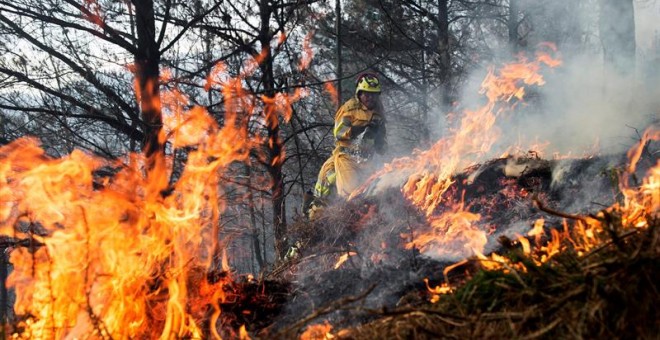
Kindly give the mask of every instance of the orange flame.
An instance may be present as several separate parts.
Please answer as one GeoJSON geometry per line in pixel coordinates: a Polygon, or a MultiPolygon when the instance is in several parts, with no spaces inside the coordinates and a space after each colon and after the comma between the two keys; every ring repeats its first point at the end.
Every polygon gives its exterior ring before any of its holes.
{"type": "Polygon", "coordinates": [[[282,32],[284,31],[279,31],[277,37],[277,45],[279,46],[283,44],[286,41],[287,37],[286,33],[282,32]]]}
{"type": "MultiPolygon", "coordinates": [[[[43,231],[33,237],[46,246],[34,252],[23,248],[14,251],[11,258],[16,267],[9,280],[17,292],[16,313],[36,316],[26,327],[25,335],[32,338],[57,338],[96,333],[122,337],[135,337],[152,332],[159,327],[162,336],[201,336],[201,332],[194,319],[203,315],[191,315],[186,308],[190,290],[187,282],[190,269],[211,266],[212,244],[209,233],[216,220],[222,205],[217,199],[218,174],[232,162],[245,159],[249,148],[238,140],[246,141],[245,130],[229,125],[220,130],[214,123],[196,131],[193,125],[184,125],[192,133],[202,136],[197,151],[189,152],[189,165],[181,175],[172,195],[166,197],[146,196],[150,184],[141,174],[141,167],[144,162],[140,155],[130,155],[132,161],[126,164],[101,160],[77,151],[62,159],[46,158],[35,140],[23,140],[0,149],[4,166],[0,178],[13,191],[6,201],[12,204],[3,211],[2,228],[6,231],[13,229],[20,237],[30,237],[34,231],[14,229],[24,221],[43,231]],[[100,170],[103,165],[119,168],[119,173],[98,183],[92,173],[100,170]],[[153,315],[160,307],[165,312],[163,316],[153,315]]],[[[190,112],[190,119],[213,122],[200,107],[190,112]]],[[[188,145],[191,140],[177,141],[174,145],[188,145]]],[[[182,130],[172,126],[176,136],[182,130]]],[[[204,302],[217,306],[217,300],[204,302]]],[[[221,291],[222,282],[215,289],[221,291]]]]}
{"type": "Polygon", "coordinates": [[[299,62],[299,66],[298,67],[300,71],[304,70],[308,68],[312,60],[314,54],[312,49],[311,46],[311,41],[314,33],[313,32],[309,32],[305,37],[303,42],[302,51],[303,49],[303,54],[299,62]]]}
{"type": "MultiPolygon", "coordinates": [[[[14,337],[44,339],[69,337],[156,338],[203,338],[201,323],[210,315],[213,326],[221,315],[220,303],[226,299],[223,287],[232,279],[229,275],[216,282],[208,282],[205,273],[218,267],[217,229],[224,202],[220,200],[222,187],[221,178],[234,162],[248,161],[249,153],[263,141],[251,134],[247,124],[260,107],[272,121],[278,115],[290,116],[290,105],[306,92],[300,90],[290,96],[279,94],[272,98],[261,98],[243,89],[241,78],[231,78],[221,63],[207,79],[207,89],[218,87],[224,95],[225,111],[224,124],[221,128],[203,107],[186,110],[190,102],[176,90],[160,92],[163,103],[163,137],[173,149],[187,148],[187,161],[167,192],[156,190],[150,176],[145,175],[145,155],[129,154],[122,160],[106,160],[76,150],[69,155],[58,159],[47,156],[35,139],[23,138],[0,148],[0,231],[18,238],[31,239],[38,248],[17,248],[10,256],[15,268],[8,281],[15,288],[17,297],[15,308],[17,314],[31,316],[19,326],[24,331],[14,337]]],[[[169,156],[155,171],[166,179],[174,172],[174,162],[169,156]]],[[[209,337],[220,338],[220,332],[211,326],[209,337]]],[[[238,332],[241,338],[248,338],[244,328],[238,332]]],[[[225,255],[222,265],[228,271],[225,255]]]]}
{"type": "Polygon", "coordinates": [[[332,339],[335,337],[330,333],[333,327],[326,321],[324,324],[317,324],[308,326],[305,330],[301,335],[299,339],[302,340],[323,340],[332,339]]]}
{"type": "Polygon", "coordinates": [[[251,339],[248,334],[246,330],[245,325],[242,325],[239,330],[239,339],[242,340],[249,340],[251,339]]]}
{"type": "Polygon", "coordinates": [[[424,281],[426,285],[428,291],[431,295],[430,303],[435,303],[439,301],[440,297],[440,295],[450,294],[454,290],[445,282],[443,282],[440,286],[430,287],[428,278],[424,278],[423,282],[424,281]]]}
{"type": "Polygon", "coordinates": [[[90,22],[95,24],[100,27],[104,27],[105,23],[101,15],[101,8],[96,0],[85,0],[84,5],[80,8],[83,14],[84,18],[90,22]]]}
{"type": "Polygon", "coordinates": [[[616,206],[612,208],[622,210],[624,213],[622,217],[624,225],[631,225],[638,228],[648,226],[648,218],[658,218],[660,214],[660,160],[651,168],[650,168],[643,178],[641,185],[634,187],[629,183],[629,179],[635,172],[643,150],[649,141],[656,141],[660,140],[660,127],[656,126],[650,126],[643,134],[639,142],[628,151],[629,163],[626,172],[620,182],[621,190],[624,196],[624,201],[622,206],[616,206]]]}
{"type": "Polygon", "coordinates": [[[339,268],[352,256],[354,256],[358,254],[355,252],[348,252],[346,253],[341,255],[337,262],[335,263],[334,268],[334,269],[338,269],[339,268]]]}
{"type": "Polygon", "coordinates": [[[325,82],[324,84],[324,88],[326,92],[331,95],[330,96],[332,101],[335,106],[338,105],[338,101],[339,101],[338,97],[338,92],[336,88],[332,82],[325,82]]]}
{"type": "Polygon", "coordinates": [[[407,248],[418,247],[424,252],[432,252],[437,255],[463,257],[468,256],[474,251],[481,252],[486,242],[485,232],[477,228],[474,223],[479,220],[480,216],[464,211],[464,203],[444,202],[444,194],[454,182],[452,176],[456,171],[477,163],[486,156],[501,133],[495,126],[497,119],[511,107],[510,103],[514,98],[519,101],[523,97],[526,85],[544,85],[544,79],[540,74],[541,64],[550,65],[557,65],[561,62],[543,54],[543,58],[529,62],[521,57],[518,62],[505,65],[499,70],[490,69],[482,84],[480,92],[489,100],[484,106],[475,110],[465,110],[459,118],[458,127],[452,130],[449,136],[438,141],[430,149],[423,151],[416,151],[414,157],[397,159],[372,176],[364,185],[353,193],[352,198],[367,188],[371,181],[390,172],[405,170],[404,173],[412,173],[402,188],[403,195],[427,214],[431,230],[414,235],[415,239],[407,244],[407,248]],[[443,203],[450,209],[436,217],[436,209],[443,203]]]}
{"type": "MultiPolygon", "coordinates": [[[[537,266],[549,261],[552,257],[561,252],[569,245],[574,249],[579,256],[583,256],[605,243],[612,230],[606,231],[608,227],[604,217],[604,213],[615,213],[620,214],[623,228],[627,229],[648,228],[650,220],[660,218],[660,160],[656,160],[656,164],[650,168],[644,176],[640,185],[633,187],[628,182],[628,178],[632,176],[646,144],[652,140],[660,140],[660,129],[656,126],[651,126],[644,133],[639,142],[628,151],[629,162],[626,171],[621,177],[620,184],[624,199],[622,203],[617,203],[597,214],[595,218],[589,217],[578,217],[575,225],[570,228],[566,219],[563,224],[563,233],[555,229],[550,229],[551,239],[542,244],[541,237],[545,235],[543,218],[534,222],[534,227],[527,235],[535,237],[536,243],[533,251],[528,239],[518,236],[518,240],[522,246],[524,254],[531,258],[537,266]]],[[[508,259],[504,259],[496,254],[491,254],[490,258],[482,255],[478,255],[482,261],[487,261],[507,263],[511,266],[524,269],[524,265],[520,263],[510,264],[508,259]]],[[[492,270],[499,270],[504,267],[488,265],[483,267],[492,270]]]]}

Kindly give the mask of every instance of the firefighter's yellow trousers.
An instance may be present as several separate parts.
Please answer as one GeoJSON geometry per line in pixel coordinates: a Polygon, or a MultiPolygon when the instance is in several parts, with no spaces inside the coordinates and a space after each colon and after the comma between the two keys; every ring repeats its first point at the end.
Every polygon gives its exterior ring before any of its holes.
{"type": "Polygon", "coordinates": [[[353,157],[337,149],[333,152],[335,165],[336,181],[336,185],[337,193],[339,197],[347,198],[362,182],[365,169],[363,164],[358,164],[354,157],[353,157]]]}

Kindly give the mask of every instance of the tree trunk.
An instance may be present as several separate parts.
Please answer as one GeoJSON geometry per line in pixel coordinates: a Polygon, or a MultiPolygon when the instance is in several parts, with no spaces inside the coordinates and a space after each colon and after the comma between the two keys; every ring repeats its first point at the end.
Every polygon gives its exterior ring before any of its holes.
{"type": "Polygon", "coordinates": [[[260,271],[265,268],[264,257],[263,259],[261,248],[261,244],[259,238],[259,230],[257,225],[254,196],[252,186],[251,178],[252,178],[251,170],[250,165],[246,166],[247,183],[248,185],[246,187],[248,191],[247,195],[248,203],[248,208],[250,217],[251,235],[250,234],[255,257],[257,262],[259,266],[260,271]]]}
{"type": "Polygon", "coordinates": [[[9,272],[9,257],[7,253],[6,248],[0,248],[0,310],[0,325],[5,326],[9,321],[9,312],[11,307],[8,300],[8,291],[6,283],[9,272]]]}
{"type": "Polygon", "coordinates": [[[421,79],[422,83],[421,96],[421,123],[421,145],[429,145],[430,141],[429,120],[428,95],[429,83],[427,66],[427,59],[426,54],[427,52],[426,35],[425,27],[423,23],[420,27],[420,37],[419,41],[423,42],[423,47],[420,52],[421,66],[421,79]]]}
{"type": "MultiPolygon", "coordinates": [[[[282,144],[279,137],[280,130],[278,113],[267,109],[265,113],[266,116],[268,141],[267,147],[268,151],[269,161],[267,165],[267,170],[271,178],[271,184],[273,223],[275,238],[275,252],[278,259],[283,258],[287,250],[287,242],[286,238],[287,232],[286,216],[284,206],[283,173],[282,174],[283,151],[282,144]]],[[[261,26],[259,34],[259,40],[263,49],[265,56],[260,66],[265,95],[268,97],[274,97],[275,93],[275,85],[273,67],[273,58],[270,49],[270,45],[273,35],[270,31],[270,21],[273,10],[268,0],[260,0],[260,12],[261,26]]]]}
{"type": "Polygon", "coordinates": [[[341,0],[335,0],[335,11],[336,19],[335,23],[336,39],[336,68],[337,86],[336,90],[337,94],[337,110],[342,104],[342,88],[341,84],[342,80],[342,39],[341,32],[341,0]]]}
{"type": "Polygon", "coordinates": [[[163,142],[158,139],[162,129],[161,103],[159,92],[159,75],[160,53],[156,40],[154,6],[153,0],[134,0],[136,20],[135,20],[138,39],[137,52],[135,56],[137,88],[144,129],[143,151],[148,159],[147,170],[152,171],[164,151],[163,142]]]}
{"type": "Polygon", "coordinates": [[[451,102],[450,95],[451,85],[450,87],[451,71],[451,62],[449,40],[449,28],[448,5],[448,0],[438,0],[438,43],[437,52],[439,57],[439,61],[442,103],[446,106],[450,106],[451,102]]]}
{"type": "Polygon", "coordinates": [[[512,53],[515,54],[518,52],[519,45],[518,40],[518,28],[519,4],[519,0],[509,0],[509,12],[507,25],[508,31],[509,43],[512,53]]]}

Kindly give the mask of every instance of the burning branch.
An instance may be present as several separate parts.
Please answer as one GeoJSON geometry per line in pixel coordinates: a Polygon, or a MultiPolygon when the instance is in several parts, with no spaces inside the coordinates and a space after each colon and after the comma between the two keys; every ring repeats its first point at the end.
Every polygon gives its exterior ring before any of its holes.
{"type": "Polygon", "coordinates": [[[542,211],[552,215],[573,220],[577,220],[582,222],[586,225],[588,225],[589,221],[587,217],[565,213],[560,211],[554,210],[546,206],[538,199],[538,195],[535,194],[532,199],[532,200],[537,208],[542,211]]]}

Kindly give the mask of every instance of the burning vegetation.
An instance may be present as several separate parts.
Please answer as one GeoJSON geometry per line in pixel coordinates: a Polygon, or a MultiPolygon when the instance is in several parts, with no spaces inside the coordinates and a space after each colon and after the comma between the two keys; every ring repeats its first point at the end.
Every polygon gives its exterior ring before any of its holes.
{"type": "Polygon", "coordinates": [[[264,101],[242,89],[241,78],[230,78],[221,64],[209,79],[209,87],[219,86],[225,95],[226,116],[222,127],[201,108],[183,109],[189,104],[176,90],[161,95],[168,107],[159,141],[168,141],[172,148],[187,150],[186,166],[179,172],[175,171],[173,160],[162,154],[154,154],[151,160],[141,154],[131,154],[122,159],[108,160],[76,151],[64,158],[48,157],[35,139],[24,138],[0,148],[0,196],[3,203],[0,218],[3,235],[10,235],[11,259],[14,269],[7,283],[15,289],[17,299],[14,306],[17,318],[13,331],[18,338],[44,339],[69,337],[114,338],[195,338],[243,336],[244,329],[225,324],[221,317],[221,305],[241,294],[236,292],[223,249],[218,240],[219,217],[223,208],[221,179],[235,162],[245,161],[260,141],[249,137],[248,119],[277,120],[280,115],[286,118],[300,91],[289,96],[282,94],[264,101]],[[264,113],[260,116],[254,115],[256,110],[264,113]]]}
{"type": "MultiPolygon", "coordinates": [[[[495,160],[453,176],[456,181],[443,195],[446,201],[461,200],[466,213],[482,216],[472,226],[486,235],[488,256],[478,253],[460,260],[452,260],[410,245],[414,237],[433,227],[424,221],[425,215],[401,197],[401,191],[392,190],[334,207],[320,218],[312,231],[301,225],[308,234],[311,250],[304,250],[295,270],[301,272],[298,310],[308,308],[302,316],[313,315],[319,320],[331,320],[336,327],[327,333],[335,337],[348,339],[470,337],[482,338],[521,337],[540,338],[603,336],[652,338],[658,331],[658,316],[653,306],[658,297],[656,287],[658,258],[657,157],[653,157],[645,138],[658,133],[650,130],[636,147],[647,146],[641,167],[633,173],[647,175],[634,186],[615,181],[610,170],[626,172],[623,166],[605,171],[607,164],[614,164],[622,158],[606,159],[599,157],[568,161],[573,164],[566,178],[558,184],[552,175],[565,168],[567,161],[515,160],[517,164],[527,163],[536,170],[514,177],[506,174],[501,163],[512,162],[512,158],[495,160]],[[589,198],[611,204],[605,208],[568,213],[581,193],[596,186],[600,195],[589,198]],[[350,253],[354,254],[336,270],[331,269],[335,261],[350,253]],[[464,183],[481,168],[482,180],[464,183]],[[571,180],[584,177],[592,178],[578,185],[571,180]]],[[[460,251],[465,242],[454,236],[444,241],[444,248],[460,251]]],[[[629,171],[620,178],[636,178],[629,171]]]]}
{"type": "Polygon", "coordinates": [[[627,155],[591,156],[579,159],[543,159],[535,153],[491,159],[491,148],[500,135],[495,123],[523,98],[526,87],[543,85],[542,69],[560,65],[550,44],[532,61],[524,59],[489,72],[481,87],[487,104],[456,116],[456,126],[449,136],[407,158],[395,160],[373,175],[348,201],[329,206],[315,221],[299,220],[290,234],[299,252],[260,277],[235,275],[227,265],[223,244],[217,240],[222,208],[222,175],[230,172],[233,162],[245,162],[263,141],[251,139],[247,122],[259,118],[271,125],[290,117],[291,104],[305,92],[258,98],[241,87],[241,78],[230,78],[221,66],[209,79],[209,88],[217,85],[226,97],[225,125],[219,126],[203,108],[183,109],[189,105],[176,91],[164,95],[168,111],[160,137],[175,149],[186,149],[186,165],[177,174],[173,161],[163,155],[152,170],[140,153],[116,161],[76,152],[58,159],[47,156],[35,139],[22,139],[0,148],[0,222],[14,268],[9,281],[16,292],[16,320],[7,330],[16,338],[177,338],[260,338],[345,339],[466,337],[656,337],[659,331],[657,276],[659,253],[660,163],[657,156],[658,127],[648,128],[627,155]],[[575,205],[585,201],[599,202],[600,209],[575,205]]]}

